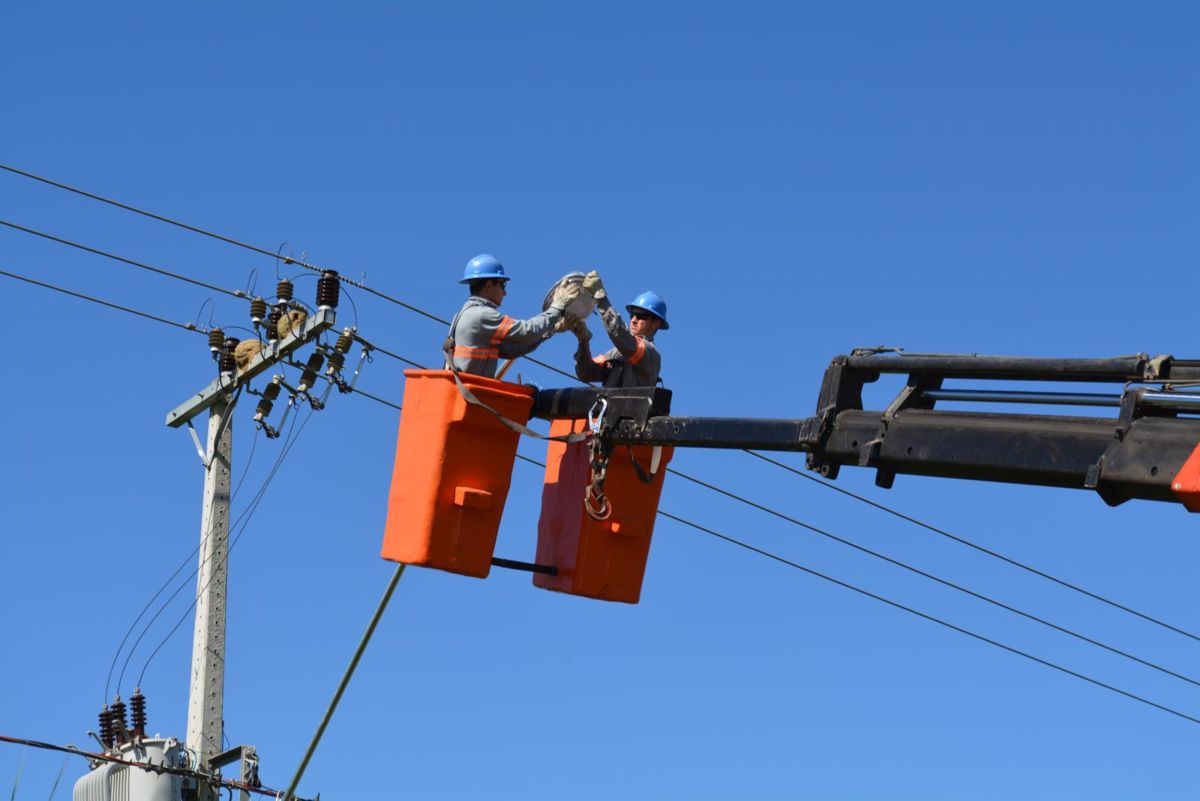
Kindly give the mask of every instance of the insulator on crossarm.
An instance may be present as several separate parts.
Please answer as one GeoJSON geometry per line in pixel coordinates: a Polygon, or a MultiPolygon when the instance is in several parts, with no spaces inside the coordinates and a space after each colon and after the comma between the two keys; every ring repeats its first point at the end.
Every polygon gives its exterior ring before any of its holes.
{"type": "Polygon", "coordinates": [[[327,269],[322,272],[317,284],[316,300],[319,309],[333,309],[338,306],[339,298],[340,280],[336,271],[327,269]]]}
{"type": "Polygon", "coordinates": [[[281,389],[280,377],[276,376],[271,383],[266,386],[256,407],[256,412],[254,418],[255,422],[260,422],[270,415],[274,402],[279,396],[281,389]]]}
{"type": "Polygon", "coordinates": [[[341,372],[345,365],[345,354],[339,351],[335,350],[328,355],[328,365],[326,371],[327,375],[333,375],[341,372]]]}
{"type": "Polygon", "coordinates": [[[324,355],[319,351],[314,351],[308,360],[302,373],[298,389],[301,392],[306,392],[315,384],[318,374],[324,361],[324,355]]]}
{"type": "Polygon", "coordinates": [[[126,712],[126,706],[118,694],[111,706],[110,711],[110,718],[114,733],[114,744],[122,744],[126,741],[121,733],[123,729],[127,729],[126,712]]]}
{"type": "Polygon", "coordinates": [[[235,350],[240,341],[235,338],[226,338],[220,352],[219,365],[219,369],[221,373],[232,372],[236,369],[235,350]]]}
{"type": "Polygon", "coordinates": [[[284,312],[283,305],[281,304],[273,307],[268,317],[266,328],[268,340],[272,342],[278,340],[278,324],[281,319],[284,312]]]}
{"type": "Polygon", "coordinates": [[[342,354],[348,353],[352,346],[353,340],[352,329],[346,328],[338,338],[334,346],[335,350],[342,354]]]}
{"type": "Polygon", "coordinates": [[[267,314],[267,304],[265,299],[261,297],[256,297],[251,300],[250,307],[250,314],[252,323],[255,327],[260,326],[267,314]]]}
{"type": "Polygon", "coordinates": [[[111,712],[108,706],[105,704],[98,717],[99,727],[99,736],[106,749],[112,749],[114,742],[114,727],[111,716],[111,712]]]}
{"type": "Polygon", "coordinates": [[[280,303],[287,303],[293,299],[294,285],[289,279],[281,279],[277,285],[277,298],[280,303]]]}
{"type": "Polygon", "coordinates": [[[135,737],[144,738],[145,736],[147,718],[146,711],[146,700],[139,687],[135,688],[134,692],[130,699],[132,731],[135,737]]]}
{"type": "Polygon", "coordinates": [[[220,352],[222,348],[225,338],[223,330],[219,328],[212,328],[208,333],[208,341],[210,349],[214,359],[218,358],[220,352]]]}

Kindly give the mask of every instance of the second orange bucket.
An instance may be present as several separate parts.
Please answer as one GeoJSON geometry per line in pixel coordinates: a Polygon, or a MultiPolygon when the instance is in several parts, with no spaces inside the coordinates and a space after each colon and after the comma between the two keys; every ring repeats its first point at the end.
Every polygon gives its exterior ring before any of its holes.
{"type": "MultiPolygon", "coordinates": [[[[520,437],[489,412],[464,400],[449,370],[405,370],[406,382],[381,556],[385,559],[477,577],[488,576],[520,437]]],[[[529,421],[534,392],[532,387],[461,373],[461,380],[477,398],[511,420],[523,424],[529,421]]]]}
{"type": "MultiPolygon", "coordinates": [[[[588,443],[549,442],[535,562],[557,568],[557,575],[535,574],[532,582],[539,588],[610,601],[635,603],[639,600],[667,464],[674,450],[664,446],[657,472],[650,483],[640,481],[630,456],[637,459],[644,472],[650,472],[651,447],[617,448],[609,459],[605,491],[613,509],[610,518],[601,522],[586,513],[582,499],[590,478],[590,457],[588,443]]],[[[551,436],[584,431],[586,421],[558,420],[551,423],[551,436]]]]}

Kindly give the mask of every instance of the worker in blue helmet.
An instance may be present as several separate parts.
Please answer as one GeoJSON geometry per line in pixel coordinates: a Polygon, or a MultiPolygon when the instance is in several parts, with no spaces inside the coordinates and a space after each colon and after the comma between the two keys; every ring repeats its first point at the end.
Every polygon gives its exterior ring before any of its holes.
{"type": "Polygon", "coordinates": [[[552,335],[565,310],[583,291],[579,284],[562,286],[555,290],[550,306],[541,314],[526,320],[516,320],[498,311],[507,293],[508,276],[499,260],[488,254],[481,254],[469,260],[459,283],[469,286],[469,298],[453,320],[444,347],[446,368],[490,378],[496,377],[499,360],[516,358],[532,351],[552,335]]]}
{"type": "Polygon", "coordinates": [[[650,387],[658,384],[661,367],[661,356],[653,341],[657,332],[668,328],[666,303],[661,296],[652,291],[641,292],[626,308],[630,315],[630,322],[627,326],[616,309],[612,306],[599,274],[594,271],[586,275],[582,283],[583,288],[592,294],[603,325],[614,347],[601,355],[593,357],[590,347],[591,334],[585,321],[579,321],[573,328],[579,342],[576,354],[576,374],[581,380],[601,382],[605,387],[650,387]]]}

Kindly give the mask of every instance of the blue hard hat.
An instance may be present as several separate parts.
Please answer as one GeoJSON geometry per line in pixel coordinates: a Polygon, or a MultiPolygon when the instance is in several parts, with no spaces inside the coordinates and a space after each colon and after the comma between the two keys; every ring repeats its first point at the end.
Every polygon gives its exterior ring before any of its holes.
{"type": "Polygon", "coordinates": [[[626,306],[627,311],[632,314],[635,309],[651,313],[662,322],[660,329],[664,330],[670,328],[667,319],[667,305],[661,296],[652,291],[645,291],[638,295],[631,303],[626,306]]]}
{"type": "Polygon", "coordinates": [[[490,254],[480,254],[471,259],[466,265],[463,277],[458,283],[465,284],[478,280],[495,279],[509,280],[500,261],[490,254]]]}

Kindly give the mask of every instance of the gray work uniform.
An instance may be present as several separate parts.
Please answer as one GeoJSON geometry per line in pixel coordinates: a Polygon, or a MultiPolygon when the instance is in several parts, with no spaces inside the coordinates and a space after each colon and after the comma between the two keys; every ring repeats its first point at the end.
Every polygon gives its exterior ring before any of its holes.
{"type": "Polygon", "coordinates": [[[501,313],[495,303],[478,296],[471,296],[452,321],[447,342],[454,367],[461,372],[495,378],[499,359],[510,359],[527,354],[552,335],[554,326],[562,315],[561,310],[553,307],[530,319],[519,321],[501,313]]]}
{"type": "Polygon", "coordinates": [[[627,327],[620,315],[606,298],[597,303],[603,325],[615,347],[600,356],[593,358],[587,340],[581,340],[575,356],[576,362],[576,376],[585,381],[599,381],[606,387],[653,387],[658,382],[661,366],[661,357],[652,340],[634,335],[627,327]]]}

